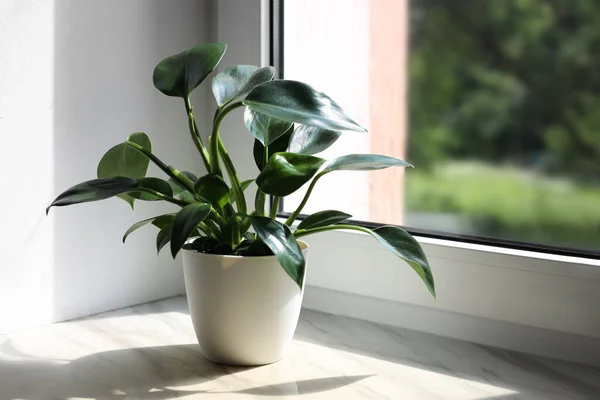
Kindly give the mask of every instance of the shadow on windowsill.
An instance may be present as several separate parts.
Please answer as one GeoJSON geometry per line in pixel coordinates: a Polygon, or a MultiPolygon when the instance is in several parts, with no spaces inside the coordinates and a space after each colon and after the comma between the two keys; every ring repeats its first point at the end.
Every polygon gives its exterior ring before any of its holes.
{"type": "Polygon", "coordinates": [[[271,383],[271,377],[267,375],[268,384],[255,386],[236,390],[235,387],[246,386],[245,380],[232,379],[221,382],[213,389],[199,390],[196,386],[230,375],[257,368],[229,367],[210,362],[201,355],[199,346],[195,344],[149,347],[108,351],[87,355],[72,361],[53,361],[29,358],[19,354],[18,350],[13,348],[8,340],[1,347],[1,354],[14,360],[0,359],[0,399],[45,400],[49,399],[64,400],[72,398],[88,398],[108,400],[122,400],[128,398],[159,400],[175,398],[197,394],[215,395],[227,393],[257,396],[287,396],[323,392],[346,386],[369,377],[371,375],[340,376],[276,383],[271,383]],[[230,381],[233,390],[223,390],[227,385],[230,381]]]}

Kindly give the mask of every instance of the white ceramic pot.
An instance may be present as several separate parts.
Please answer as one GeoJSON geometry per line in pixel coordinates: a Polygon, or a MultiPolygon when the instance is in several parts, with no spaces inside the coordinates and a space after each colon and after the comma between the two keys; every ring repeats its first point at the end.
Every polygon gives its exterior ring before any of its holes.
{"type": "MultiPolygon", "coordinates": [[[[191,316],[198,341],[205,357],[216,363],[245,366],[270,364],[284,357],[293,337],[298,321],[302,300],[303,292],[282,268],[275,256],[245,257],[207,254],[183,249],[183,261],[186,291],[191,316]]],[[[306,259],[308,246],[303,242],[298,242],[306,259]]]]}

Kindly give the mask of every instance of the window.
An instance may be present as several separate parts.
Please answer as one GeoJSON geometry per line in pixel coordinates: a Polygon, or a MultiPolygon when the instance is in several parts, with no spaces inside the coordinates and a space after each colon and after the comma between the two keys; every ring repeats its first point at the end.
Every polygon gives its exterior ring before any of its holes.
{"type": "MultiPolygon", "coordinates": [[[[599,1],[593,0],[509,0],[501,1],[443,0],[283,0],[283,62],[285,78],[305,81],[325,92],[369,130],[368,134],[347,133],[321,156],[328,159],[342,154],[371,152],[395,156],[412,162],[417,169],[331,174],[322,179],[303,212],[308,213],[327,208],[350,212],[356,220],[404,225],[418,232],[539,248],[598,255],[600,250],[600,57],[599,1]]],[[[284,212],[293,212],[304,194],[302,190],[284,200],[284,212]]]]}

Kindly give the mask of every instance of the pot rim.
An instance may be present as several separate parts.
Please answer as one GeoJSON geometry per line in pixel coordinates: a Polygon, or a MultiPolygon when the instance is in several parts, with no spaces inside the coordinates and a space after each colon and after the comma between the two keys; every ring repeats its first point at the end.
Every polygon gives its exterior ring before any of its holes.
{"type": "MultiPolygon", "coordinates": [[[[202,256],[215,257],[230,259],[268,259],[276,257],[275,255],[259,256],[248,256],[230,255],[226,255],[207,253],[182,248],[182,252],[183,251],[189,254],[194,254],[202,256]]],[[[300,240],[296,240],[298,243],[303,253],[307,251],[309,247],[308,243],[300,240]]],[[[197,238],[189,239],[188,242],[192,240],[197,238]]]]}

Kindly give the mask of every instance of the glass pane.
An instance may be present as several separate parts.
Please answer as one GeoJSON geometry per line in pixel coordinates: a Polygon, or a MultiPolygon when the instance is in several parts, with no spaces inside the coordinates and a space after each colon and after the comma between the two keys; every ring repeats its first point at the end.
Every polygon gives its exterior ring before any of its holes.
{"type": "MultiPolygon", "coordinates": [[[[349,132],[320,156],[328,158],[350,153],[380,153],[402,158],[414,164],[416,169],[333,173],[321,180],[303,213],[336,208],[353,214],[356,220],[390,223],[451,234],[462,234],[600,252],[600,42],[600,0],[284,0],[284,78],[301,80],[328,94],[369,130],[368,134],[349,132]]],[[[284,211],[293,212],[304,194],[302,190],[284,199],[284,211]]]]}

